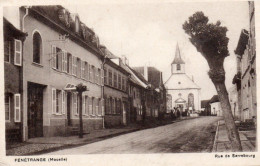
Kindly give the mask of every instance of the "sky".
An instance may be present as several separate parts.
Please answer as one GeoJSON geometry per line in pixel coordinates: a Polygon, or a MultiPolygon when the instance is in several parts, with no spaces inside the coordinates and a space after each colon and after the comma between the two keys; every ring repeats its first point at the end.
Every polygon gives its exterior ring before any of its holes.
{"type": "Polygon", "coordinates": [[[186,63],[186,74],[191,77],[193,76],[194,80],[201,88],[201,100],[209,99],[216,94],[216,90],[207,73],[209,69],[207,62],[189,41],[188,37],[182,28],[183,23],[196,11],[203,11],[205,15],[209,17],[209,22],[215,22],[219,19],[222,24],[228,28],[227,36],[230,40],[228,45],[230,56],[225,59],[224,65],[226,72],[226,85],[228,90],[232,85],[232,79],[236,72],[236,57],[234,53],[239,37],[240,33],[242,29],[249,29],[249,19],[248,2],[244,1],[230,2],[217,2],[159,2],[154,2],[116,3],[92,3],[85,5],[63,5],[73,13],[78,13],[81,21],[94,30],[99,37],[101,44],[106,46],[111,52],[117,56],[125,55],[129,59],[129,63],[131,67],[148,65],[155,67],[163,72],[163,78],[164,82],[170,77],[171,71],[171,62],[173,62],[177,41],[179,45],[182,57],[186,63]]]}
{"type": "Polygon", "coordinates": [[[81,6],[64,6],[72,12],[78,13],[81,21],[94,30],[99,37],[102,44],[106,46],[111,52],[117,56],[125,55],[129,60],[130,67],[146,65],[153,66],[163,72],[163,80],[166,81],[169,77],[171,73],[171,62],[173,61],[177,42],[180,48],[182,57],[186,63],[186,74],[191,77],[193,76],[194,80],[201,88],[201,100],[210,99],[216,92],[215,87],[209,78],[207,73],[209,70],[208,64],[202,55],[196,51],[195,47],[190,43],[188,37],[184,32],[182,26],[185,21],[190,16],[197,11],[203,11],[205,15],[209,17],[209,22],[215,22],[219,19],[222,24],[228,28],[227,36],[230,40],[228,45],[230,56],[225,59],[224,65],[226,72],[226,85],[228,90],[232,85],[232,79],[236,72],[236,57],[234,53],[239,37],[240,33],[242,29],[249,29],[249,20],[248,2],[244,1],[238,2],[199,2],[157,3],[118,4],[105,4],[81,6]]]}

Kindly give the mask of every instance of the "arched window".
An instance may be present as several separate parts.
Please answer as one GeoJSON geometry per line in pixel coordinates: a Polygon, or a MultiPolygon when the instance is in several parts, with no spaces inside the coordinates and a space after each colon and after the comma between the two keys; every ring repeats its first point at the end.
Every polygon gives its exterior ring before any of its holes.
{"type": "Polygon", "coordinates": [[[40,34],[37,32],[36,31],[33,35],[33,62],[36,63],[40,64],[41,62],[42,46],[42,40],[40,34]]]}
{"type": "Polygon", "coordinates": [[[181,70],[181,65],[179,64],[177,64],[177,71],[181,70]]]}

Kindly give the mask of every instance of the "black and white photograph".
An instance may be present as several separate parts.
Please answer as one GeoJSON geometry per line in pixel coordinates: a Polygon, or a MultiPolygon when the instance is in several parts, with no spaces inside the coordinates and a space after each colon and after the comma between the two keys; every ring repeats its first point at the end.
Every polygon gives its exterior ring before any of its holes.
{"type": "Polygon", "coordinates": [[[191,154],[197,155],[210,154],[215,159],[229,156],[234,159],[251,160],[253,164],[258,152],[257,127],[257,55],[256,37],[257,31],[256,22],[260,12],[256,12],[257,1],[169,1],[161,2],[157,1],[129,2],[118,1],[109,3],[96,2],[88,3],[12,4],[2,3],[2,64],[3,68],[1,97],[5,114],[1,114],[1,129],[4,141],[2,148],[5,157],[15,157],[12,161],[25,164],[43,156],[51,156],[51,162],[66,162],[70,156],[109,155],[119,155],[134,154],[138,156],[150,154],[180,155],[191,154]],[[35,158],[19,158],[19,156],[30,156],[35,158]]]}

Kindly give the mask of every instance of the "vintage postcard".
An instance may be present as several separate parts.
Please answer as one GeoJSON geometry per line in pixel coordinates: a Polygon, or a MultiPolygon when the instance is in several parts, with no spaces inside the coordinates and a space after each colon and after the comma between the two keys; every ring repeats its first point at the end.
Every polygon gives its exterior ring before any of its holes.
{"type": "Polygon", "coordinates": [[[36,2],[24,1],[9,2],[5,1],[1,2],[1,55],[1,124],[1,146],[0,166],[13,165],[151,165],[259,165],[258,141],[257,92],[259,66],[257,66],[259,47],[257,36],[260,32],[259,19],[260,2],[254,1],[156,1],[113,1],[96,2],[92,1],[66,2],[58,1],[36,2]]]}

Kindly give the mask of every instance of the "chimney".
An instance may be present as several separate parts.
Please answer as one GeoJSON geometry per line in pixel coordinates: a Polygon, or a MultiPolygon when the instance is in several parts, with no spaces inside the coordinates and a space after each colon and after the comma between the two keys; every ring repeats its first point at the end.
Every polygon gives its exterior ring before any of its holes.
{"type": "Polygon", "coordinates": [[[122,61],[124,65],[128,65],[129,67],[129,62],[126,56],[124,55],[122,55],[122,61]]]}
{"type": "Polygon", "coordinates": [[[144,69],[144,77],[147,82],[148,80],[148,69],[147,64],[145,64],[144,69]]]}

